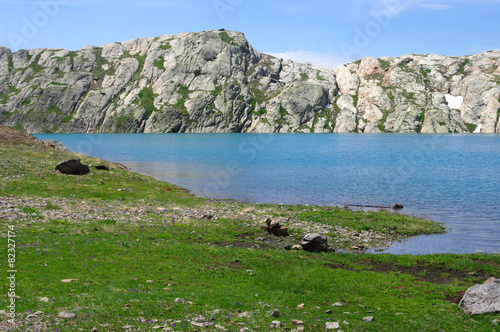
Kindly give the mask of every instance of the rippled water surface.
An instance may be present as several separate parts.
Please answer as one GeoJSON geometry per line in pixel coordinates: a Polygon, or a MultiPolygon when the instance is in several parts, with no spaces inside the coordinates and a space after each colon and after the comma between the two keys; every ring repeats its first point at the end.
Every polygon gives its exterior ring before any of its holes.
{"type": "Polygon", "coordinates": [[[404,213],[414,214],[445,223],[449,229],[446,235],[420,236],[389,248],[385,252],[401,254],[500,252],[500,135],[419,135],[387,134],[383,135],[335,134],[41,134],[36,136],[41,139],[52,138],[65,143],[70,150],[129,165],[135,171],[148,174],[189,189],[195,194],[216,198],[231,198],[255,202],[320,204],[327,205],[361,204],[391,206],[396,202],[405,205],[404,213]]]}

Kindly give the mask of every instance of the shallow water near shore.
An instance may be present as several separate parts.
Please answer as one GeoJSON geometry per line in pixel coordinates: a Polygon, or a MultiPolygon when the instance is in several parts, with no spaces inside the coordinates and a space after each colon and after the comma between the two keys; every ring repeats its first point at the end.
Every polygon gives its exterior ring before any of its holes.
{"type": "Polygon", "coordinates": [[[382,251],[395,254],[473,253],[479,252],[500,253],[500,135],[481,135],[325,134],[37,134],[38,139],[56,139],[66,144],[73,151],[128,165],[134,171],[150,175],[188,189],[194,194],[214,198],[228,198],[257,203],[310,204],[338,206],[353,204],[388,206],[399,203],[406,207],[400,212],[424,217],[444,223],[448,229],[445,235],[420,236],[406,240],[382,251]]]}

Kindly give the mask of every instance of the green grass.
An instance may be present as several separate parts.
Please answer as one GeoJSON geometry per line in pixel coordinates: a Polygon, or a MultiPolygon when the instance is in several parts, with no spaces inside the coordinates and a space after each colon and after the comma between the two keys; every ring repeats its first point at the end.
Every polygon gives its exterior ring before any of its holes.
{"type": "Polygon", "coordinates": [[[478,125],[475,124],[465,123],[466,126],[468,131],[470,132],[468,133],[472,133],[477,129],[478,125]]]}
{"type": "Polygon", "coordinates": [[[10,54],[6,57],[8,57],[8,68],[10,69],[14,69],[13,59],[11,54],[10,54]]]}
{"type": "Polygon", "coordinates": [[[158,60],[154,62],[154,66],[161,70],[165,70],[164,63],[165,60],[162,58],[158,59],[158,60]]]}
{"type": "Polygon", "coordinates": [[[27,67],[33,69],[33,71],[32,75],[36,75],[42,72],[45,68],[39,64],[39,61],[41,57],[40,53],[39,55],[35,56],[37,57],[30,63],[31,64],[27,67]]]}
{"type": "Polygon", "coordinates": [[[9,88],[7,90],[0,94],[0,104],[2,104],[7,103],[7,102],[12,94],[16,94],[20,92],[20,90],[12,86],[9,86],[9,88]]]}
{"type": "Polygon", "coordinates": [[[235,37],[230,37],[229,34],[225,31],[221,32],[219,34],[224,42],[228,44],[233,44],[234,38],[235,37]]]}
{"type": "Polygon", "coordinates": [[[49,107],[48,107],[46,111],[43,112],[43,114],[47,115],[51,113],[55,113],[57,116],[61,116],[63,113],[63,111],[58,107],[54,105],[53,105],[49,107]]]}
{"type": "Polygon", "coordinates": [[[62,121],[62,123],[69,123],[73,118],[73,114],[69,114],[69,115],[65,117],[62,121]]]}
{"type": "Polygon", "coordinates": [[[359,231],[395,232],[404,235],[409,236],[423,234],[432,234],[445,233],[445,228],[441,225],[422,218],[411,217],[383,210],[378,212],[364,211],[360,211],[354,212],[348,209],[334,208],[323,211],[312,211],[308,208],[301,208],[305,210],[297,213],[298,220],[304,220],[316,222],[323,224],[337,225],[343,227],[347,227],[359,231]]]}
{"type": "Polygon", "coordinates": [[[166,50],[173,48],[172,47],[168,42],[166,43],[162,43],[159,47],[159,49],[166,50]]]}
{"type": "Polygon", "coordinates": [[[378,59],[379,63],[380,61],[381,67],[384,71],[385,70],[391,67],[390,61],[385,60],[381,59],[378,59]]]}
{"type": "MultiPolygon", "coordinates": [[[[353,231],[381,231],[394,236],[436,233],[444,231],[441,225],[422,219],[386,212],[359,212],[322,206],[250,205],[229,201],[211,201],[193,196],[181,188],[146,176],[129,172],[110,162],[36,145],[0,143],[0,199],[16,204],[16,217],[11,221],[0,219],[0,246],[7,249],[7,225],[14,226],[16,234],[17,312],[24,316],[42,310],[49,331],[90,331],[94,326],[99,330],[118,331],[128,324],[145,331],[158,326],[170,326],[176,331],[193,331],[192,320],[203,315],[212,325],[203,330],[216,331],[215,323],[230,331],[238,331],[244,327],[254,331],[270,331],[270,321],[279,320],[289,329],[293,329],[292,318],[305,321],[305,331],[324,331],[326,322],[339,321],[343,331],[493,331],[492,320],[500,318],[499,313],[468,317],[453,302],[469,287],[490,277],[500,275],[500,255],[428,255],[424,256],[333,253],[313,254],[301,251],[275,250],[288,241],[295,241],[304,231],[291,228],[292,237],[279,239],[266,234],[260,226],[267,217],[344,227],[353,231]],[[108,165],[111,171],[97,171],[81,176],[68,176],[52,171],[59,160],[80,157],[83,163],[108,165]],[[61,310],[77,313],[76,319],[64,319],[55,325],[57,315],[61,310]],[[374,316],[376,321],[369,323],[361,321],[364,316],[374,316]],[[277,318],[271,317],[271,311],[276,308],[282,314],[277,318]],[[183,298],[187,303],[174,303],[175,298],[183,298]],[[343,303],[343,307],[331,306],[337,302],[343,303]],[[63,279],[75,279],[68,284],[63,279]],[[39,301],[46,296],[49,302],[39,301]]],[[[0,284],[0,307],[7,307],[7,282],[0,284]]],[[[20,330],[31,327],[25,320],[20,330]]]]}
{"type": "Polygon", "coordinates": [[[147,120],[151,115],[154,111],[158,111],[154,105],[154,100],[158,95],[154,93],[151,87],[145,87],[140,91],[138,95],[139,101],[140,106],[144,107],[145,111],[144,115],[142,116],[143,120],[147,120]]]}

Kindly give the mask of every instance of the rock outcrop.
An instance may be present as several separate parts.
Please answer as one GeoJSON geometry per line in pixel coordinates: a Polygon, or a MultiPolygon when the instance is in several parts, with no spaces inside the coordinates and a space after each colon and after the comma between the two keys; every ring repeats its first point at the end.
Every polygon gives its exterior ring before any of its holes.
{"type": "Polygon", "coordinates": [[[493,313],[500,312],[500,279],[496,279],[492,278],[483,284],[477,284],[469,288],[460,302],[459,307],[464,310],[465,313],[469,315],[493,313]]]}
{"type": "Polygon", "coordinates": [[[153,133],[176,132],[269,132],[273,133],[296,132],[384,132],[421,133],[476,132],[491,133],[500,132],[500,50],[471,56],[453,57],[430,55],[406,55],[399,58],[367,58],[333,69],[279,59],[254,50],[241,32],[215,30],[139,39],[97,47],[90,46],[78,51],[45,48],[12,52],[8,48],[0,47],[0,124],[24,129],[28,132],[142,132],[153,133]]]}

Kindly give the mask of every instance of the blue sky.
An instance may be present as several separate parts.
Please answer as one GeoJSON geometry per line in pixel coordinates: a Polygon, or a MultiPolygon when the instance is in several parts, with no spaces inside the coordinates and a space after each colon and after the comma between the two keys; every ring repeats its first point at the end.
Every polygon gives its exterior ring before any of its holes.
{"type": "Polygon", "coordinates": [[[308,0],[195,0],[189,1],[163,0],[0,0],[0,45],[16,50],[42,47],[80,49],[88,45],[99,45],[141,37],[155,37],[165,34],[176,34],[182,32],[193,32],[222,28],[243,32],[256,50],[299,61],[331,67],[368,56],[398,56],[411,53],[454,55],[468,55],[500,48],[500,0],[308,0]]]}

